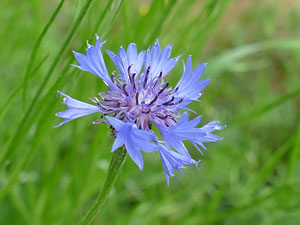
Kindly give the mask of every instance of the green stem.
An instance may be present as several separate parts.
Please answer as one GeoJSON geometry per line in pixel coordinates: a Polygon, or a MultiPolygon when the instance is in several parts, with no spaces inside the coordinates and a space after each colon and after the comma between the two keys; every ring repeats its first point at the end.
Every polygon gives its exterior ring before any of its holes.
{"type": "Polygon", "coordinates": [[[102,189],[93,205],[90,209],[85,215],[79,224],[80,225],[89,225],[98,214],[102,208],[105,203],[112,188],[116,181],[121,169],[122,168],[126,158],[127,153],[125,147],[123,146],[115,151],[112,158],[105,181],[105,182],[102,189]]]}

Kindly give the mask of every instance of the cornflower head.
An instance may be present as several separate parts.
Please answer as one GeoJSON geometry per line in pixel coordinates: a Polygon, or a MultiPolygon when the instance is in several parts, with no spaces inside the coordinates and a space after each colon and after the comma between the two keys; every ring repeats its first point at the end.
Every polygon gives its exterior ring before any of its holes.
{"type": "Polygon", "coordinates": [[[63,103],[69,108],[63,112],[59,112],[55,115],[65,119],[56,128],[67,122],[92,113],[101,113],[101,117],[92,124],[106,123],[111,127],[115,140],[112,148],[112,152],[124,145],[129,155],[139,168],[143,170],[144,163],[141,151],[146,152],[159,152],[168,185],[170,175],[175,177],[174,170],[181,172],[188,165],[194,164],[198,168],[198,162],[191,157],[183,141],[188,140],[202,153],[199,146],[205,149],[204,143],[217,141],[222,139],[211,132],[222,129],[226,126],[219,126],[217,121],[213,121],[202,127],[195,127],[201,122],[201,115],[191,121],[187,112],[180,114],[179,110],[192,111],[186,106],[194,101],[198,101],[202,91],[210,83],[209,79],[200,79],[207,64],[201,64],[193,69],[191,56],[189,56],[183,70],[181,78],[174,88],[165,80],[165,76],[171,71],[178,61],[180,57],[170,58],[172,44],[161,50],[158,39],[151,48],[138,52],[135,43],[128,44],[127,51],[121,46],[117,55],[110,51],[106,51],[118,70],[118,74],[113,73],[109,76],[103,57],[101,49],[105,41],[101,43],[100,39],[96,34],[96,43],[94,47],[87,42],[86,55],[73,51],[79,65],[73,65],[81,70],[90,72],[102,79],[108,88],[106,92],[99,92],[100,98],[95,97],[89,99],[95,104],[88,104],[74,99],[59,91],[57,92],[65,97],[63,103]],[[153,125],[157,127],[164,140],[159,140],[151,129],[153,125]]]}

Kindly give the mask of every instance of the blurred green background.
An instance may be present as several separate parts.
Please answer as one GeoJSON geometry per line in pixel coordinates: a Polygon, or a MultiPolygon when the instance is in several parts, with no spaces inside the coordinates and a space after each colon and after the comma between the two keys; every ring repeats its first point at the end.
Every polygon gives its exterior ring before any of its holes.
{"type": "MultiPolygon", "coordinates": [[[[96,0],[52,1],[28,0],[2,0],[0,4],[0,159],[0,225],[55,225],[76,224],[89,208],[104,181],[111,156],[110,150],[113,140],[106,125],[91,125],[98,115],[84,117],[55,129],[52,127],[62,121],[53,114],[66,108],[55,94],[58,89],[84,102],[106,88],[96,76],[69,66],[74,60],[71,50],[84,52],[85,40],[95,43],[94,33],[98,33],[102,39],[107,39],[104,49],[117,51],[120,46],[135,42],[140,50],[145,49],[158,38],[163,46],[173,42],[173,56],[181,55],[185,61],[189,54],[193,54],[193,66],[208,61],[208,68],[203,77],[211,77],[211,83],[205,90],[200,103],[194,103],[191,107],[203,116],[203,124],[212,120],[220,120],[220,124],[228,124],[227,128],[216,133],[225,139],[217,143],[208,143],[204,158],[192,146],[188,145],[193,157],[201,160],[199,172],[194,168],[187,169],[184,176],[179,175],[180,183],[173,178],[168,188],[158,154],[144,154],[145,168],[142,173],[129,157],[106,206],[92,224],[127,225],[159,224],[191,225],[206,224],[236,224],[293,225],[300,224],[300,180],[299,176],[300,162],[300,109],[300,0],[279,1],[273,0],[261,1],[243,0],[239,1],[195,0],[188,1],[162,0],[145,1],[123,0],[104,1],[96,0]]],[[[180,61],[167,78],[174,84],[178,81],[182,72],[182,65],[180,61]]],[[[109,72],[115,69],[104,53],[109,72]]]]}

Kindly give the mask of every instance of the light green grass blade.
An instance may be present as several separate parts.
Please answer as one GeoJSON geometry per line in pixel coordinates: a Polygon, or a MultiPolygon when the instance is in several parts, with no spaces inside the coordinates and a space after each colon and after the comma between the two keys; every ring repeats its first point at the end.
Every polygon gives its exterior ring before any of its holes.
{"type": "MultiPolygon", "coordinates": [[[[29,119],[27,119],[27,124],[23,128],[23,132],[19,134],[15,140],[11,141],[15,150],[21,143],[21,141],[25,136],[33,124],[40,115],[49,116],[54,115],[54,106],[57,101],[55,94],[54,94],[62,82],[66,77],[61,75],[52,86],[44,97],[40,102],[38,106],[34,115],[29,119]],[[43,110],[46,106],[46,108],[43,112],[43,110]],[[50,99],[50,104],[49,102],[50,99]]],[[[3,187],[0,193],[0,198],[6,195],[10,189],[17,180],[18,176],[22,170],[31,160],[33,156],[36,152],[43,138],[41,135],[43,135],[48,127],[50,126],[49,119],[45,118],[45,121],[40,121],[36,130],[33,145],[29,151],[25,155],[22,160],[16,168],[10,178],[7,185],[3,187]]],[[[114,8],[116,10],[109,12],[113,14],[112,20],[115,20],[116,16],[114,11],[119,12],[121,4],[124,1],[119,1],[118,7],[114,8]]],[[[66,74],[71,67],[69,65],[73,60],[73,56],[66,65],[62,74],[66,74]]],[[[10,152],[11,155],[14,152],[10,152]]],[[[5,155],[2,157],[5,158],[5,155]]]]}
{"type": "Polygon", "coordinates": [[[24,218],[24,222],[29,225],[31,224],[31,220],[32,216],[30,212],[28,210],[26,205],[25,205],[19,190],[15,189],[14,188],[11,192],[11,196],[10,196],[12,200],[16,206],[20,213],[23,217],[24,218]]]}
{"type": "Polygon", "coordinates": [[[211,221],[208,222],[212,223],[216,223],[216,222],[225,220],[227,218],[235,215],[248,210],[254,209],[262,204],[268,200],[275,197],[280,194],[280,193],[289,191],[290,190],[292,186],[288,185],[283,185],[283,186],[275,188],[265,193],[261,196],[254,199],[251,199],[251,201],[245,204],[226,210],[223,212],[216,214],[215,217],[212,217],[211,221]]]}
{"type": "MultiPolygon", "coordinates": [[[[64,52],[75,33],[84,17],[86,15],[87,11],[93,0],[87,0],[81,11],[79,15],[70,29],[62,45],[54,59],[54,60],[49,69],[47,73],[34,98],[31,103],[22,120],[16,133],[14,138],[13,138],[9,148],[11,153],[15,150],[14,146],[15,144],[14,139],[18,139],[19,135],[20,137],[23,131],[23,128],[25,125],[42,93],[45,88],[55,69],[64,52]]],[[[3,158],[0,158],[0,168],[2,167],[1,164],[6,155],[5,155],[8,150],[4,148],[3,152],[4,150],[3,158]]]]}
{"type": "Polygon", "coordinates": [[[23,95],[22,99],[24,107],[25,109],[26,104],[26,100],[28,84],[31,71],[33,65],[39,49],[42,41],[47,33],[49,29],[53,23],[56,17],[59,13],[64,3],[64,0],[61,0],[59,4],[55,10],[51,17],[42,31],[35,44],[32,51],[30,58],[30,60],[27,66],[24,79],[23,95]]]}
{"type": "Polygon", "coordinates": [[[288,52],[291,51],[296,51],[300,50],[300,40],[296,39],[289,39],[285,40],[270,40],[266,41],[243,46],[232,49],[225,50],[219,55],[208,60],[209,65],[207,69],[206,73],[214,76],[214,77],[219,75],[223,72],[229,69],[233,65],[249,56],[253,55],[259,52],[266,50],[270,51],[271,50],[276,50],[274,51],[283,50],[288,52]]]}
{"type": "Polygon", "coordinates": [[[113,25],[116,19],[119,14],[121,8],[124,2],[124,0],[114,0],[108,2],[106,7],[104,11],[99,18],[96,23],[94,29],[95,32],[99,31],[102,38],[104,38],[109,31],[111,28],[112,30],[112,23],[113,25]]]}
{"type": "Polygon", "coordinates": [[[169,0],[166,6],[164,6],[162,15],[164,16],[159,20],[159,21],[155,27],[153,31],[152,33],[151,31],[149,38],[144,38],[144,43],[150,43],[154,42],[154,40],[158,37],[160,33],[163,28],[163,25],[165,21],[168,17],[174,7],[174,6],[177,1],[175,0],[169,0]]]}
{"type": "MultiPolygon", "coordinates": [[[[28,166],[29,163],[32,159],[38,148],[40,144],[43,139],[43,135],[44,135],[47,128],[51,127],[51,120],[44,118],[44,120],[39,123],[34,136],[31,148],[23,154],[22,158],[16,164],[14,169],[9,178],[7,182],[0,191],[0,200],[9,192],[15,183],[18,179],[19,175],[24,168],[28,166]]],[[[23,134],[25,135],[28,132],[32,125],[40,115],[46,115],[50,116],[51,114],[54,115],[54,107],[57,102],[56,95],[48,96],[46,95],[40,103],[38,109],[36,109],[35,114],[28,120],[28,124],[25,125],[23,134]]],[[[67,78],[67,76],[62,77],[53,86],[51,90],[54,94],[58,84],[64,79],[62,78],[67,78]]],[[[17,143],[14,143],[14,147],[17,148],[21,143],[19,138],[17,143]]],[[[20,136],[21,140],[24,136],[20,136]]]]}
{"type": "Polygon", "coordinates": [[[233,125],[249,121],[250,120],[262,115],[274,109],[292,99],[300,96],[300,87],[292,91],[282,96],[281,96],[275,100],[263,106],[253,110],[253,111],[246,115],[237,116],[237,117],[232,120],[228,122],[228,124],[233,125]]]}
{"type": "MultiPolygon", "coordinates": [[[[297,163],[299,164],[300,152],[300,123],[298,123],[298,127],[296,133],[296,137],[294,140],[294,145],[289,155],[287,166],[287,178],[293,180],[289,182],[296,182],[293,179],[293,177],[297,177],[297,173],[298,173],[296,169],[297,163]]],[[[300,93],[299,96],[300,98],[300,93]]]]}
{"type": "Polygon", "coordinates": [[[251,198],[253,192],[263,184],[273,171],[276,166],[280,159],[281,160],[283,156],[292,146],[293,141],[293,137],[290,138],[290,139],[274,152],[261,168],[256,174],[249,182],[250,183],[246,185],[245,196],[251,198]]]}
{"type": "MultiPolygon", "coordinates": [[[[11,106],[15,99],[18,95],[20,91],[24,88],[24,84],[21,84],[20,86],[15,89],[13,93],[12,93],[4,104],[0,111],[0,125],[7,112],[11,106]]],[[[48,55],[41,60],[41,61],[33,70],[31,74],[29,75],[29,79],[33,77],[33,76],[39,69],[47,59],[48,57],[48,55]]],[[[2,152],[0,153],[1,154],[2,154],[2,152]]],[[[1,156],[0,157],[1,159],[1,156]]]]}

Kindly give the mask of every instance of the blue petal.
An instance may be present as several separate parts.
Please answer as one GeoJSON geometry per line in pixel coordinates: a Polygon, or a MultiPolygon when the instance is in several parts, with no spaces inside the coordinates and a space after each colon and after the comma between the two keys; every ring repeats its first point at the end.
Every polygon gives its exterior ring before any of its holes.
{"type": "Polygon", "coordinates": [[[177,136],[179,135],[175,135],[171,132],[161,132],[162,135],[167,145],[167,146],[171,146],[177,151],[183,155],[188,158],[192,158],[191,157],[188,152],[188,151],[182,141],[180,140],[183,140],[179,138],[182,138],[177,136]]]}
{"type": "Polygon", "coordinates": [[[146,70],[150,64],[151,65],[150,70],[150,76],[153,77],[158,76],[162,71],[162,76],[164,76],[168,74],[174,67],[177,64],[179,57],[173,58],[170,59],[172,45],[169,45],[163,49],[161,53],[160,45],[158,40],[157,39],[155,43],[152,47],[150,51],[150,47],[146,52],[146,53],[145,61],[144,66],[146,70]]]}
{"type": "Polygon", "coordinates": [[[156,141],[159,139],[150,131],[143,130],[137,129],[133,129],[133,133],[136,138],[139,139],[150,141],[156,141]]]}
{"type": "Polygon", "coordinates": [[[125,123],[120,120],[110,116],[105,116],[105,117],[114,128],[118,131],[120,131],[122,127],[124,124],[125,123]]]}
{"type": "Polygon", "coordinates": [[[60,127],[62,125],[73,120],[74,119],[66,119],[60,123],[59,124],[54,126],[54,128],[60,127]]]}
{"type": "Polygon", "coordinates": [[[106,116],[109,123],[118,131],[116,139],[113,145],[112,150],[113,151],[125,144],[126,149],[128,153],[132,159],[138,166],[142,171],[143,167],[143,161],[141,151],[147,152],[151,152],[159,150],[155,142],[159,139],[150,131],[142,130],[138,129],[134,123],[130,122],[125,123],[120,120],[110,116],[106,116]]]}
{"type": "Polygon", "coordinates": [[[164,139],[167,147],[171,146],[178,152],[183,155],[187,158],[191,158],[189,154],[182,141],[189,140],[192,144],[196,145],[197,144],[205,148],[203,143],[208,142],[212,142],[221,140],[221,138],[211,132],[222,129],[227,126],[219,126],[217,121],[213,121],[204,126],[200,128],[195,128],[201,121],[201,116],[198,117],[192,120],[188,121],[188,114],[186,111],[180,119],[177,124],[169,127],[163,127],[157,124],[156,124],[160,131],[160,132],[164,139]]]}
{"type": "Polygon", "coordinates": [[[153,152],[158,150],[157,145],[153,143],[149,142],[145,142],[144,140],[138,139],[133,139],[137,148],[144,152],[153,152]]]}
{"type": "Polygon", "coordinates": [[[55,115],[62,118],[70,118],[75,119],[86,115],[90,115],[88,114],[99,112],[99,109],[94,110],[94,111],[90,109],[71,108],[68,108],[70,109],[60,112],[56,113],[55,115]]]}
{"type": "Polygon", "coordinates": [[[127,80],[129,78],[128,74],[128,70],[129,66],[131,66],[130,71],[132,75],[134,73],[139,74],[140,72],[144,61],[145,55],[145,51],[141,51],[138,55],[138,53],[136,45],[137,44],[131,43],[128,45],[127,52],[121,45],[118,55],[108,50],[106,51],[111,59],[115,65],[120,74],[123,79],[123,80],[127,80]]]}
{"type": "Polygon", "coordinates": [[[160,143],[159,147],[159,151],[163,167],[168,185],[169,185],[169,177],[172,176],[179,180],[175,175],[175,169],[183,175],[183,173],[181,169],[186,168],[185,165],[195,164],[197,168],[197,166],[198,162],[190,158],[186,158],[186,157],[173,151],[166,148],[162,145],[160,143]]]}
{"type": "Polygon", "coordinates": [[[184,106],[189,104],[193,101],[198,100],[201,95],[201,93],[205,87],[209,84],[210,80],[211,79],[207,79],[201,80],[200,79],[202,75],[205,70],[207,64],[206,63],[198,65],[193,71],[192,66],[192,61],[191,56],[189,56],[185,66],[184,67],[184,71],[180,80],[176,86],[176,87],[180,87],[176,93],[176,99],[179,99],[184,98],[184,101],[180,104],[184,106]]]}
{"type": "Polygon", "coordinates": [[[141,71],[144,61],[145,55],[145,51],[141,51],[138,55],[136,59],[135,63],[131,63],[133,64],[133,68],[132,69],[133,73],[139,74],[141,71]]]}
{"type": "Polygon", "coordinates": [[[112,82],[109,75],[101,52],[101,49],[102,45],[106,42],[100,42],[99,36],[96,35],[96,46],[93,46],[88,44],[88,48],[86,50],[86,55],[73,51],[74,55],[80,66],[76,65],[72,65],[84,71],[86,71],[90,72],[94,74],[103,80],[107,86],[108,85],[110,88],[114,88],[115,86],[112,82]]]}
{"type": "Polygon", "coordinates": [[[127,51],[127,58],[128,62],[132,62],[136,60],[137,56],[137,49],[136,44],[132,43],[131,42],[128,46],[127,51]]]}
{"type": "Polygon", "coordinates": [[[218,125],[219,121],[212,121],[210,122],[201,128],[202,129],[206,131],[207,132],[211,132],[215,130],[221,130],[226,127],[226,125],[222,126],[220,126],[218,125]]]}
{"type": "Polygon", "coordinates": [[[68,109],[64,111],[56,113],[55,115],[57,116],[65,119],[64,121],[54,127],[58,127],[62,125],[63,124],[83,116],[89,115],[90,114],[99,112],[102,113],[101,109],[97,106],[85,103],[78,100],[74,99],[67,95],[59,91],[57,91],[57,93],[62,95],[65,96],[62,103],[66,105],[67,105],[68,109]]]}
{"type": "Polygon", "coordinates": [[[60,94],[66,97],[64,98],[62,103],[66,105],[70,108],[74,108],[87,109],[95,110],[98,109],[99,111],[99,107],[97,106],[86,103],[72,98],[69,96],[58,90],[57,91],[58,96],[60,94]]]}
{"type": "Polygon", "coordinates": [[[187,123],[189,118],[189,115],[186,111],[180,118],[180,119],[177,124],[177,126],[181,126],[187,123]]]}
{"type": "Polygon", "coordinates": [[[130,130],[130,126],[122,126],[118,133],[114,143],[112,147],[112,152],[119,148],[120,147],[125,143],[127,136],[130,130]]]}
{"type": "Polygon", "coordinates": [[[126,149],[128,153],[131,158],[136,164],[140,169],[141,170],[143,170],[143,160],[142,155],[138,148],[135,145],[135,141],[133,140],[131,135],[129,134],[126,139],[125,144],[126,149]]]}
{"type": "Polygon", "coordinates": [[[106,50],[107,53],[115,65],[117,69],[123,78],[124,80],[126,75],[127,74],[125,70],[124,71],[124,67],[120,58],[114,53],[112,51],[106,50]]]}

